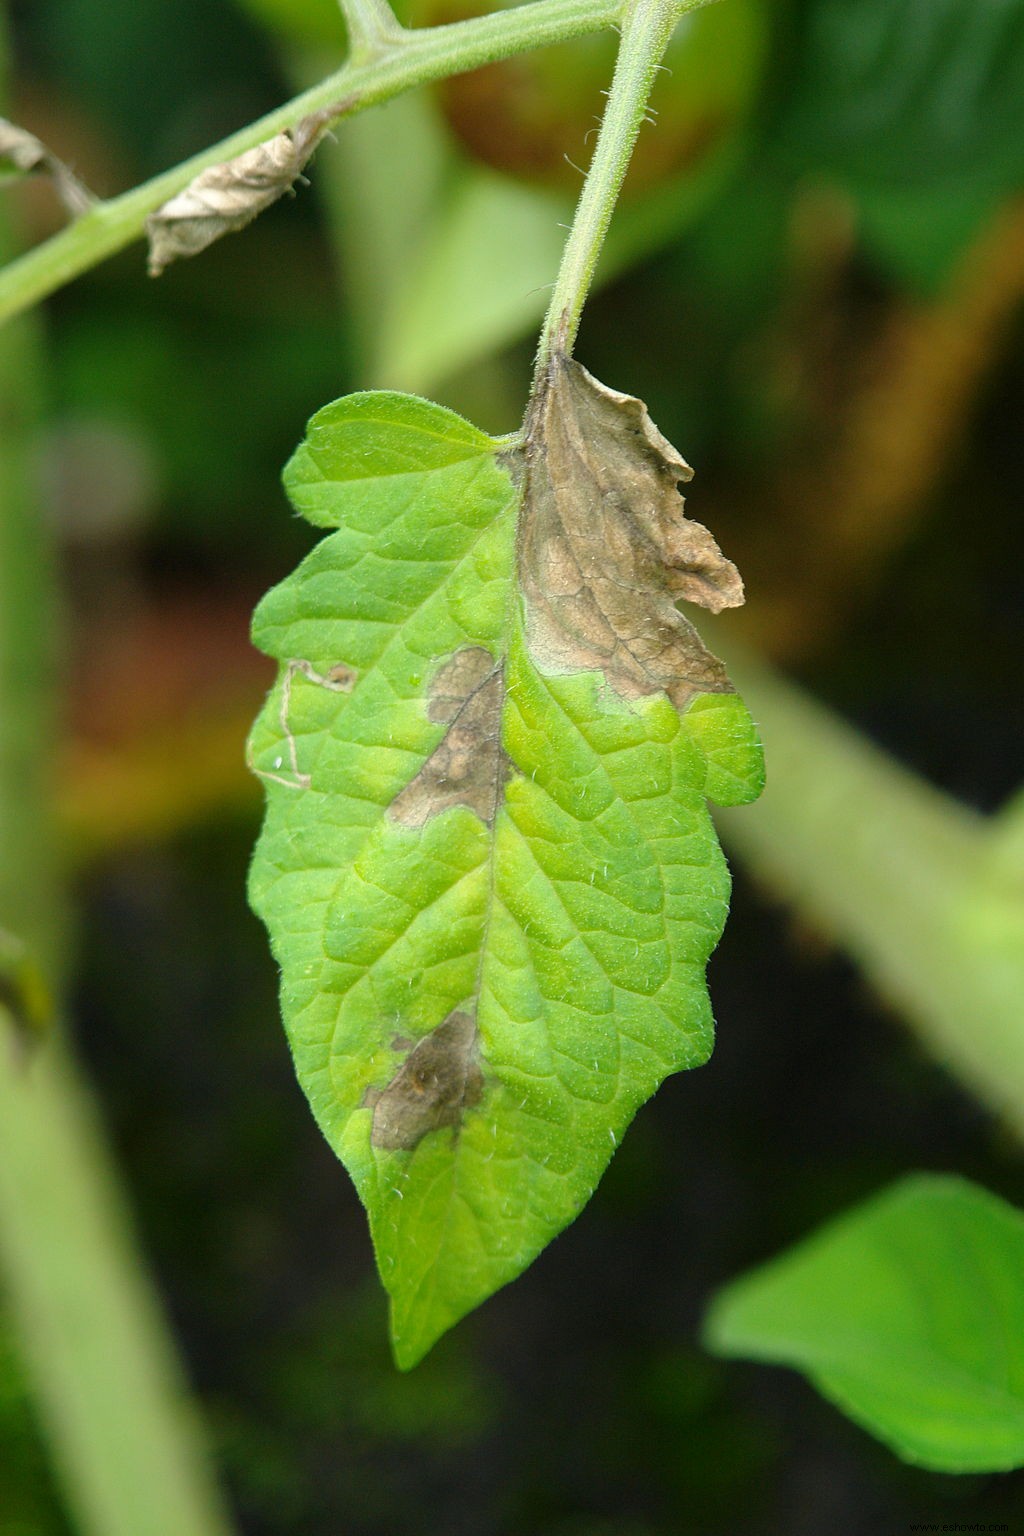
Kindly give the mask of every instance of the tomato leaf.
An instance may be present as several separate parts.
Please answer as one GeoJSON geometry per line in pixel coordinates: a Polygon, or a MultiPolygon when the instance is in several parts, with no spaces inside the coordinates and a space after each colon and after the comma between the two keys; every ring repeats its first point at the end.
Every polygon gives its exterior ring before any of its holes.
{"type": "MultiPolygon", "coordinates": [[[[299,1077],[325,1135],[352,1175],[368,1211],[381,1277],[390,1294],[396,1361],[411,1367],[448,1327],[523,1269],[584,1206],[633,1115],[667,1073],[700,1064],[711,1050],[712,1022],[703,969],[724,923],[730,883],[704,799],[753,799],[762,784],[761,752],[749,717],[719,666],[708,692],[687,688],[681,709],[670,702],[666,672],[638,677],[623,659],[631,646],[653,656],[643,585],[657,582],[658,538],[627,574],[637,591],[635,635],[616,610],[618,656],[614,667],[595,649],[531,652],[530,620],[541,584],[549,594],[586,577],[587,549],[554,555],[541,510],[556,478],[576,471],[551,464],[555,380],[603,392],[576,364],[558,362],[526,443],[495,442],[449,411],[410,396],[372,392],[339,400],[317,414],[284,476],[293,505],[313,524],[333,530],[256,611],[255,642],[281,664],[278,681],[251,735],[251,762],[267,788],[267,817],[252,866],[251,895],[281,967],[282,1009],[299,1077]],[[530,586],[517,568],[530,546],[530,586]]],[[[661,435],[640,431],[641,403],[604,390],[601,407],[625,412],[638,461],[651,474],[661,435]]],[[[658,635],[694,633],[666,596],[657,612],[658,635]]],[[[617,487],[585,493],[610,535],[617,487]]],[[[660,497],[682,511],[671,470],[661,467],[660,497]]]]}

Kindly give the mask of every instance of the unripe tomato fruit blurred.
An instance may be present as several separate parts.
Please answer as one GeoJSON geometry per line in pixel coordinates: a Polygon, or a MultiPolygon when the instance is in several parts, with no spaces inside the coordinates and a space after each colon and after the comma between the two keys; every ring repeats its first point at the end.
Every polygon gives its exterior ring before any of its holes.
{"type": "MultiPolygon", "coordinates": [[[[547,187],[573,191],[580,187],[580,171],[588,165],[614,66],[617,38],[608,31],[521,55],[442,82],[437,88],[449,126],[472,157],[499,171],[547,187]]],[[[643,128],[624,188],[624,194],[641,192],[689,170],[695,171],[743,125],[755,98],[765,54],[764,12],[758,0],[728,0],[683,17],[671,42],[651,97],[656,126],[643,128]]],[[[409,19],[418,26],[462,20],[510,5],[487,5],[479,0],[413,0],[409,19]]]]}
{"type": "MultiPolygon", "coordinates": [[[[585,170],[613,70],[617,38],[609,30],[550,48],[536,50],[444,82],[436,88],[451,130],[473,158],[495,169],[541,186],[578,191],[581,177],[569,161],[585,170]]],[[[683,17],[671,42],[651,99],[657,126],[643,129],[626,181],[625,195],[642,191],[689,170],[695,171],[742,126],[754,102],[765,58],[766,24],[762,0],[725,0],[683,17]]],[[[294,44],[336,50],[340,60],[345,46],[344,24],[336,0],[239,0],[246,9],[294,44]]],[[[397,0],[393,7],[402,24],[420,26],[456,21],[512,6],[509,0],[397,0]]]]}

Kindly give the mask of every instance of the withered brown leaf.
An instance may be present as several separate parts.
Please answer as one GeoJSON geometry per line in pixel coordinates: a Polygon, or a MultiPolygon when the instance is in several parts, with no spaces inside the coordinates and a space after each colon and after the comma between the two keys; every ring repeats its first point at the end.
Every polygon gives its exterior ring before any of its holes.
{"type": "Polygon", "coordinates": [[[684,517],[679,483],[691,479],[692,470],[653,424],[643,401],[607,388],[567,355],[555,354],[535,396],[527,428],[526,481],[519,544],[520,577],[526,605],[527,642],[536,663],[550,674],[600,668],[610,686],[629,699],[664,690],[680,711],[699,693],[733,691],[725,669],[674,605],[682,599],[715,611],[743,603],[743,582],[705,527],[684,517]]]}
{"type": "Polygon", "coordinates": [[[292,127],[229,160],[200,172],[187,187],[150,215],[146,222],[149,250],[148,271],[158,277],[172,261],[196,255],[225,235],[243,229],[291,188],[337,116],[344,110],[343,102],[306,117],[292,127]]]}
{"type": "Polygon", "coordinates": [[[64,208],[73,218],[87,211],[96,202],[92,194],[63,161],[51,152],[36,136],[4,118],[0,118],[0,173],[5,161],[18,172],[25,174],[40,172],[49,176],[64,208]]]}
{"type": "Polygon", "coordinates": [[[429,719],[449,724],[449,730],[418,773],[391,803],[390,816],[406,827],[419,828],[438,813],[455,805],[465,805],[487,824],[493,823],[508,764],[500,743],[501,713],[504,695],[502,668],[485,648],[472,646],[460,650],[441,668],[430,687],[429,719]]]}
{"type": "Polygon", "coordinates": [[[475,1020],[468,1013],[456,1010],[415,1045],[391,1081],[383,1090],[368,1090],[363,1103],[374,1108],[371,1132],[371,1144],[382,1149],[413,1149],[430,1130],[460,1125],[465,1110],[480,1102],[483,1092],[483,1078],[478,1062],[478,1038],[475,1020]]]}

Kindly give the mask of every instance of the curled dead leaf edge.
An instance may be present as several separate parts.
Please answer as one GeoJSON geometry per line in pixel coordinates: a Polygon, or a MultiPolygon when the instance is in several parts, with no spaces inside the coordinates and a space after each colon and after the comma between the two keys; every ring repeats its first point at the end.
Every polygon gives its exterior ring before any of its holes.
{"type": "Polygon", "coordinates": [[[517,537],[517,563],[525,610],[527,647],[536,666],[547,676],[599,670],[613,691],[628,699],[665,691],[681,713],[699,693],[735,691],[722,662],[710,652],[678,604],[686,600],[715,612],[744,602],[740,575],[704,526],[686,517],[679,485],[693,477],[690,466],[657,428],[641,399],[610,389],[564,352],[553,352],[531,395],[519,448],[505,456],[511,465],[518,458],[523,494],[517,537]]]}
{"type": "Polygon", "coordinates": [[[36,136],[5,118],[0,117],[0,163],[7,160],[20,174],[40,173],[49,177],[64,209],[73,218],[78,218],[89,210],[99,201],[73,171],[36,136]]]}
{"type": "Polygon", "coordinates": [[[204,169],[182,190],[155,210],[146,220],[149,276],[158,277],[172,262],[197,255],[224,236],[241,230],[292,189],[333,124],[351,110],[358,98],[353,96],[303,118],[299,122],[232,158],[204,169]]]}

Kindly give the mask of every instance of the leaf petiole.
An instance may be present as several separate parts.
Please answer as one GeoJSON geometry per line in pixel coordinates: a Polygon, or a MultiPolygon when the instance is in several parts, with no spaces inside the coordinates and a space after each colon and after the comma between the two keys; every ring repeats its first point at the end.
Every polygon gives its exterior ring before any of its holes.
{"type": "Polygon", "coordinates": [[[535,378],[540,380],[552,352],[571,353],[601,250],[641,126],[646,119],[648,102],[658,68],[676,26],[683,15],[704,5],[709,0],[633,0],[624,11],[617,62],[595,150],[577,207],[539,341],[535,378]]]}

